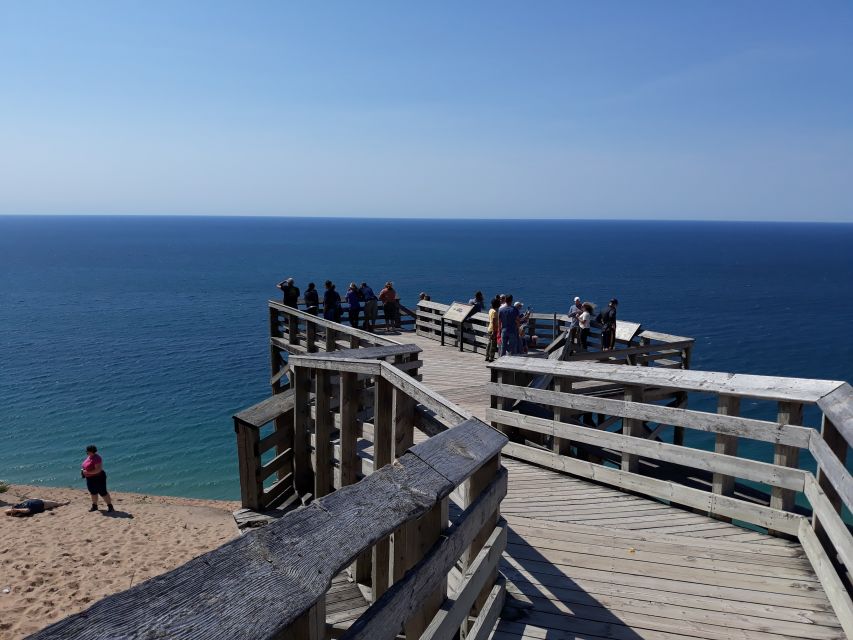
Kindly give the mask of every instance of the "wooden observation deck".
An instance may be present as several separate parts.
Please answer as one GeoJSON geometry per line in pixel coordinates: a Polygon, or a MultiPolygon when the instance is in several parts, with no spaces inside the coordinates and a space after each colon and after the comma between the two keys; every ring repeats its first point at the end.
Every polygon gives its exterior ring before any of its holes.
{"type": "Polygon", "coordinates": [[[845,464],[853,432],[853,389],[844,382],[769,377],[689,370],[693,340],[623,323],[616,350],[573,353],[564,348],[565,318],[553,313],[534,316],[540,351],[484,363],[485,319],[481,313],[460,324],[441,327],[447,305],[423,301],[407,318],[409,330],[372,334],[270,302],[271,398],[235,416],[244,510],[235,516],[248,533],[172,572],[111,597],[35,635],[39,638],[346,638],[664,640],[787,640],[853,638],[853,605],[849,596],[853,540],[842,511],[853,506],[853,482],[845,464]],[[765,442],[767,460],[738,457],[739,441],[765,442]],[[715,438],[713,452],[685,445],[697,431],[715,438]],[[763,407],[772,407],[773,421],[741,416],[741,407],[763,407]],[[716,411],[699,411],[687,405],[697,394],[715,398],[716,411]]]}

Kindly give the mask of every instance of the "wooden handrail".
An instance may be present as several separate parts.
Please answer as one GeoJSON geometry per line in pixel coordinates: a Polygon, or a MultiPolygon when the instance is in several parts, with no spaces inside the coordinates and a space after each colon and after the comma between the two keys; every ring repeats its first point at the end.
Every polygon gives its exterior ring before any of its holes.
{"type": "MultiPolygon", "coordinates": [[[[87,610],[52,625],[32,636],[36,639],[112,639],[132,635],[149,637],[225,639],[279,637],[322,598],[335,576],[361,553],[407,523],[425,514],[486,463],[497,456],[506,441],[503,436],[478,420],[470,420],[421,444],[412,447],[392,465],[386,466],[358,483],[339,490],[260,529],[225,544],[168,573],[100,601],[87,610]]],[[[478,507],[495,498],[499,502],[506,490],[506,474],[496,476],[494,491],[488,492],[466,512],[472,521],[463,520],[456,528],[466,532],[464,539],[470,544],[469,534],[480,520],[478,507]]],[[[445,557],[447,543],[432,554],[445,557]]]]}

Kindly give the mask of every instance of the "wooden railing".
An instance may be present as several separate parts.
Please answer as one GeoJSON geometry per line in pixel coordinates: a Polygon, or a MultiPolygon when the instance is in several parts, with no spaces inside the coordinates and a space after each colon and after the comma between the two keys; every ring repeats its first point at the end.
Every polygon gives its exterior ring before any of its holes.
{"type": "Polygon", "coordinates": [[[401,344],[388,337],[325,319],[271,300],[269,305],[271,384],[274,393],[279,393],[289,388],[288,375],[289,367],[285,354],[300,354],[326,352],[372,346],[393,346],[401,344]]]}
{"type": "Polygon", "coordinates": [[[842,515],[842,505],[853,509],[853,480],[847,468],[848,451],[853,440],[853,389],[843,382],[634,367],[614,367],[606,364],[506,357],[492,364],[491,405],[486,418],[511,438],[504,452],[509,456],[727,519],[767,529],[771,533],[798,537],[846,632],[853,637],[853,608],[848,591],[850,571],[853,567],[853,538],[842,515]],[[657,440],[670,427],[715,434],[714,452],[657,440]],[[717,413],[654,404],[660,399],[687,393],[711,394],[717,398],[717,413]],[[738,456],[738,442],[745,439],[773,444],[772,463],[738,456]],[[775,422],[739,416],[741,403],[775,403],[777,416],[775,422]],[[821,411],[821,431],[804,426],[804,408],[811,404],[821,411]],[[808,449],[817,463],[816,475],[799,467],[799,451],[808,449]],[[736,486],[737,479],[770,489],[764,502],[746,487],[736,486]],[[530,379],[546,376],[552,381],[548,388],[530,388],[530,379]],[[606,430],[611,424],[618,428],[617,433],[606,430]]]}
{"type": "MultiPolygon", "coordinates": [[[[500,464],[500,452],[507,438],[489,426],[473,419],[385,360],[371,360],[344,353],[293,356],[294,395],[291,412],[293,428],[293,482],[308,505],[290,512],[262,528],[246,534],[170,572],[101,601],[85,611],[54,624],[34,636],[39,639],[108,639],[131,637],[318,640],[335,637],[370,640],[405,638],[452,639],[463,631],[467,638],[486,639],[503,605],[503,584],[498,579],[498,563],[506,542],[506,526],[498,511],[507,489],[507,472],[500,464]],[[324,595],[340,572],[347,571],[367,595],[367,610],[347,629],[333,629],[327,622],[324,595]],[[354,468],[355,442],[362,427],[358,417],[358,380],[364,378],[373,382],[372,439],[375,471],[360,479],[354,468]],[[453,426],[418,445],[411,442],[418,411],[428,412],[453,426]],[[333,431],[340,432],[340,481],[333,482],[333,431]],[[461,511],[450,518],[448,498],[457,502],[461,511]],[[341,389],[336,403],[333,388],[341,389]]],[[[287,403],[278,394],[270,404],[253,408],[255,422],[280,412],[287,403]]]]}
{"type": "MultiPolygon", "coordinates": [[[[695,339],[642,329],[641,324],[625,321],[617,322],[616,351],[602,352],[600,327],[591,327],[588,350],[582,352],[579,346],[561,355],[556,349],[562,345],[569,328],[569,319],[565,314],[531,313],[528,332],[537,336],[536,352],[556,359],[560,357],[566,360],[585,360],[680,369],[689,369],[695,339]]],[[[444,343],[460,348],[460,337],[463,351],[485,352],[488,342],[488,313],[476,313],[459,329],[455,323],[444,323],[444,343]]],[[[417,315],[416,330],[418,334],[437,340],[441,340],[442,330],[441,318],[450,305],[429,301],[419,301],[416,311],[417,315]]]]}

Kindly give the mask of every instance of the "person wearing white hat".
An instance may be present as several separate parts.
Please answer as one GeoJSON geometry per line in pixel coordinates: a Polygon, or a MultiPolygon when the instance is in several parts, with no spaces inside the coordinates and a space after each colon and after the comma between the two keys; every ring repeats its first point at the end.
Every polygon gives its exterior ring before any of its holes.
{"type": "Polygon", "coordinates": [[[570,322],[567,340],[568,340],[569,344],[570,353],[574,353],[579,340],[579,317],[583,312],[583,308],[580,297],[574,296],[573,305],[569,308],[568,317],[570,322]]]}

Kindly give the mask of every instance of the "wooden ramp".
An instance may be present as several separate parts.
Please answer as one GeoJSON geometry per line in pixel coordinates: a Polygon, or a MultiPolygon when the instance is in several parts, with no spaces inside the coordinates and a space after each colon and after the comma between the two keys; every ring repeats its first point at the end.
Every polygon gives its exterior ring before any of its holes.
{"type": "MultiPolygon", "coordinates": [[[[823,589],[799,543],[753,531],[674,506],[504,457],[504,466],[509,470],[509,490],[500,510],[509,523],[508,542],[501,569],[507,579],[507,603],[491,637],[495,639],[686,640],[694,638],[724,640],[844,639],[844,634],[823,589]]],[[[490,375],[481,354],[460,351],[428,338],[406,333],[392,338],[421,347],[423,383],[483,420],[490,400],[485,387],[490,375]]]]}

